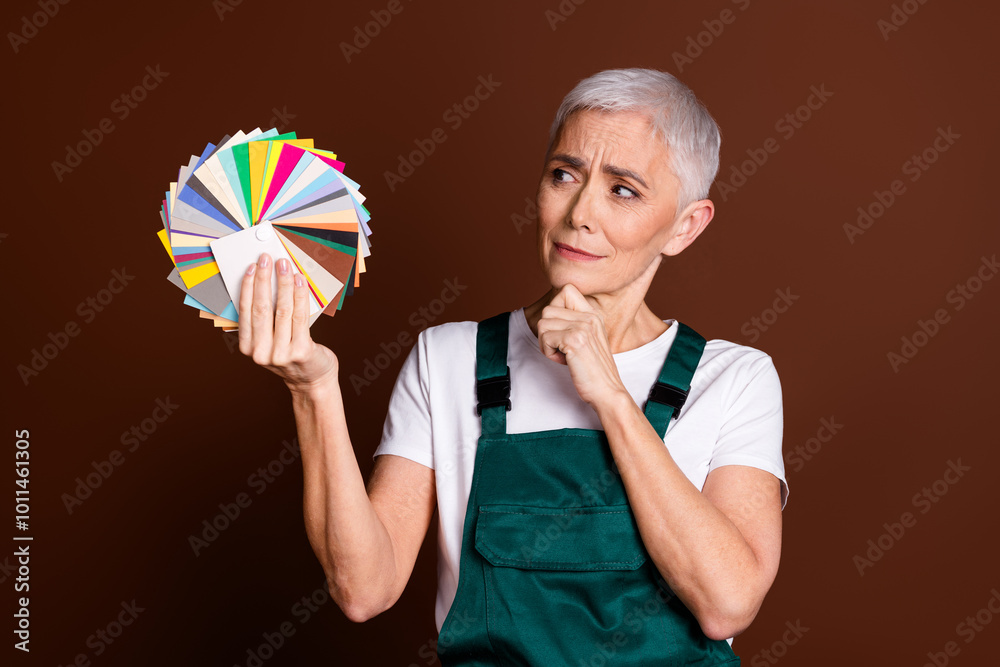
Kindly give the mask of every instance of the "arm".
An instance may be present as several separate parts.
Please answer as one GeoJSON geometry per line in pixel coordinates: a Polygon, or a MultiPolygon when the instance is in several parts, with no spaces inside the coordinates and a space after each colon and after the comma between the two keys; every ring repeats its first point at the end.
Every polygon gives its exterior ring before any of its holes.
{"type": "Polygon", "coordinates": [[[271,261],[264,253],[257,264],[249,267],[241,286],[239,313],[244,314],[239,331],[240,351],[281,377],[291,391],[304,474],[303,510],[308,539],[326,574],[331,596],[351,620],[362,622],[392,606],[403,591],[428,528],[435,501],[433,469],[397,456],[378,456],[367,491],[350,441],[339,383],[339,361],[332,351],[310,339],[308,322],[309,294],[301,275],[293,277],[285,260],[279,262],[276,308],[271,306],[271,261]]]}
{"type": "Polygon", "coordinates": [[[745,456],[733,456],[760,436],[772,441],[781,418],[781,404],[753,405],[769,382],[778,383],[776,374],[758,374],[739,395],[723,425],[715,449],[722,463],[708,474],[703,491],[699,491],[680,470],[661,439],[624,386],[616,368],[601,313],[571,284],[565,285],[554,297],[537,322],[541,351],[555,361],[567,364],[579,395],[598,413],[648,554],[668,584],[698,620],[705,635],[713,639],[726,639],[743,631],[754,618],[775,577],[780,553],[781,519],[780,482],[772,473],[753,467],[736,464],[745,456]]]}
{"type": "Polygon", "coordinates": [[[644,543],[653,562],[672,589],[697,618],[705,635],[712,639],[729,639],[746,629],[756,615],[776,575],[779,561],[781,532],[780,483],[773,474],[750,466],[728,465],[710,471],[703,491],[699,491],[677,466],[663,442],[629,394],[625,393],[596,408],[604,427],[644,543]]]}
{"type": "Polygon", "coordinates": [[[421,545],[428,530],[434,507],[434,470],[400,456],[386,455],[377,458],[366,490],[348,433],[339,384],[331,384],[311,391],[293,391],[293,403],[303,464],[304,482],[303,512],[309,541],[326,574],[331,595],[351,621],[362,622],[390,608],[400,597],[411,574],[421,545]]]}

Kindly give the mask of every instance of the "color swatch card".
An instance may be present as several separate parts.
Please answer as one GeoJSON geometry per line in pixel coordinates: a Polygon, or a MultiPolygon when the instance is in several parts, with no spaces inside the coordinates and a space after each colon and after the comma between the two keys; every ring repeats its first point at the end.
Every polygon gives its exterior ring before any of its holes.
{"type": "MultiPolygon", "coordinates": [[[[160,205],[163,228],[157,234],[175,267],[167,278],[185,293],[184,303],[199,310],[199,315],[227,331],[239,330],[239,293],[245,271],[265,251],[276,261],[281,258],[291,261],[294,274],[303,274],[310,293],[310,326],[321,314],[334,315],[359,284],[359,276],[366,271],[365,258],[370,256],[370,217],[358,184],[343,173],[345,165],[332,152],[314,148],[312,139],[298,139],[294,133],[279,134],[276,129],[262,131],[258,128],[248,133],[240,132],[223,137],[217,144],[209,144],[179,169],[177,182],[171,183],[160,205]]],[[[277,298],[277,276],[272,264],[272,305],[277,298]]]]}
{"type": "MultiPolygon", "coordinates": [[[[248,267],[256,262],[260,255],[265,252],[269,254],[273,262],[270,283],[272,303],[276,303],[278,284],[276,266],[279,259],[287,259],[292,265],[292,275],[298,274],[297,263],[285,248],[270,222],[265,220],[250,228],[221,237],[210,242],[211,250],[218,266],[232,303],[240,305],[240,295],[243,278],[248,267]]],[[[315,321],[314,315],[318,315],[323,309],[314,297],[310,302],[310,320],[315,321]]],[[[344,285],[337,280],[335,292],[344,285]]]]}

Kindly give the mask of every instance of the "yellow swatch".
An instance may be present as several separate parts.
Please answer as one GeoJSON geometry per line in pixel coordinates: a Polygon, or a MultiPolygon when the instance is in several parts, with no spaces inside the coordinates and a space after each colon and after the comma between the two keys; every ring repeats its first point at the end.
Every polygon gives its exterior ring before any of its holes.
{"type": "Polygon", "coordinates": [[[214,260],[210,263],[192,268],[187,270],[179,271],[180,276],[189,289],[220,272],[218,265],[214,260]]]}
{"type": "MultiPolygon", "coordinates": [[[[256,141],[249,144],[249,160],[251,187],[252,224],[259,220],[260,208],[264,189],[265,173],[267,169],[268,155],[273,145],[287,143],[304,148],[313,148],[313,139],[298,139],[294,140],[268,141],[256,141]]],[[[270,175],[273,175],[274,168],[273,165],[270,169],[270,175]]]]}

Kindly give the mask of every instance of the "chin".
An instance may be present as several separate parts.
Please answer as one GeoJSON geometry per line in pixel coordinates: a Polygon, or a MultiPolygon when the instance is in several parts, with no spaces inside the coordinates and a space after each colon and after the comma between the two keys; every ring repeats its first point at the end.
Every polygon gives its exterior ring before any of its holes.
{"type": "Polygon", "coordinates": [[[549,282],[552,287],[557,290],[570,283],[575,287],[584,295],[588,295],[599,291],[592,281],[578,274],[574,275],[572,272],[562,271],[557,271],[549,274],[549,282]]]}

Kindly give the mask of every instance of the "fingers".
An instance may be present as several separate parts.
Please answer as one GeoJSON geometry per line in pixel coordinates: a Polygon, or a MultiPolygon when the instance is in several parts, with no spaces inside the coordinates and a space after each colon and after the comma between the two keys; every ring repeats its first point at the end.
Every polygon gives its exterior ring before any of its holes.
{"type": "Polygon", "coordinates": [[[540,341],[543,333],[562,331],[577,327],[578,323],[576,322],[561,318],[549,318],[543,317],[538,320],[537,325],[538,336],[540,341]]]}
{"type": "Polygon", "coordinates": [[[575,285],[568,283],[559,289],[550,302],[550,305],[575,310],[590,311],[594,309],[575,285]]]}
{"type": "Polygon", "coordinates": [[[561,348],[565,349],[565,341],[568,333],[580,330],[581,326],[594,329],[595,314],[588,312],[583,312],[549,304],[542,311],[542,316],[537,323],[538,338],[540,349],[544,355],[560,363],[565,364],[566,360],[565,354],[561,348]]]}
{"type": "Polygon", "coordinates": [[[539,327],[539,335],[538,335],[541,352],[548,358],[561,364],[568,365],[566,355],[560,348],[563,344],[563,339],[564,331],[558,330],[543,330],[539,327]]]}
{"type": "MultiPolygon", "coordinates": [[[[566,356],[563,350],[566,333],[578,327],[578,322],[557,315],[564,312],[574,314],[562,308],[554,308],[546,315],[550,316],[540,318],[537,323],[539,346],[542,353],[547,357],[561,364],[567,364],[566,356]],[[558,314],[553,318],[552,313],[558,314]]],[[[543,313],[552,306],[548,306],[543,313]]]]}
{"type": "Polygon", "coordinates": [[[568,283],[561,288],[546,307],[542,309],[541,316],[537,323],[537,327],[540,351],[549,358],[560,363],[567,364],[567,353],[574,353],[585,346],[592,346],[601,338],[606,339],[603,322],[603,315],[593,307],[584,295],[573,285],[568,283]]]}
{"type": "Polygon", "coordinates": [[[566,307],[574,310],[578,310],[588,312],[594,310],[584,295],[573,284],[566,284],[561,291],[564,296],[566,307]]]}
{"type": "Polygon", "coordinates": [[[585,321],[596,317],[600,319],[601,315],[581,292],[572,283],[568,283],[559,289],[542,311],[542,316],[549,318],[562,318],[579,321],[585,321]]]}
{"type": "Polygon", "coordinates": [[[309,288],[306,284],[305,278],[301,273],[294,276],[293,302],[294,302],[292,321],[291,343],[293,348],[306,349],[310,340],[309,324],[310,296],[309,288]]]}
{"type": "Polygon", "coordinates": [[[240,351],[259,365],[266,366],[287,381],[301,382],[304,376],[320,371],[321,376],[329,371],[329,357],[333,357],[333,368],[336,373],[336,357],[326,348],[317,345],[310,339],[309,326],[310,296],[309,284],[303,274],[294,272],[294,265],[286,258],[279,259],[276,266],[271,257],[264,252],[257,263],[249,266],[242,279],[239,308],[240,322],[239,331],[240,351]],[[277,271],[277,294],[272,299],[271,270],[277,271]]]}
{"type": "Polygon", "coordinates": [[[273,335],[274,356],[279,359],[284,359],[291,341],[292,331],[293,295],[292,293],[293,279],[292,267],[287,259],[283,258],[277,261],[276,266],[278,277],[278,283],[273,335]]]}
{"type": "Polygon", "coordinates": [[[238,305],[239,324],[238,331],[239,348],[242,354],[249,356],[252,351],[252,333],[250,323],[252,318],[251,314],[252,302],[254,291],[254,276],[257,266],[255,262],[249,265],[242,279],[240,291],[240,301],[238,305]]]}
{"type": "Polygon", "coordinates": [[[264,253],[259,258],[254,278],[253,300],[250,312],[250,325],[252,333],[252,352],[255,363],[264,365],[269,364],[273,338],[273,314],[271,281],[272,263],[270,254],[264,253]]]}
{"type": "Polygon", "coordinates": [[[539,327],[544,320],[551,325],[558,323],[562,325],[579,324],[585,324],[591,326],[595,326],[599,323],[603,322],[602,316],[598,313],[594,311],[585,311],[577,310],[551,305],[547,305],[542,309],[539,327]]]}

